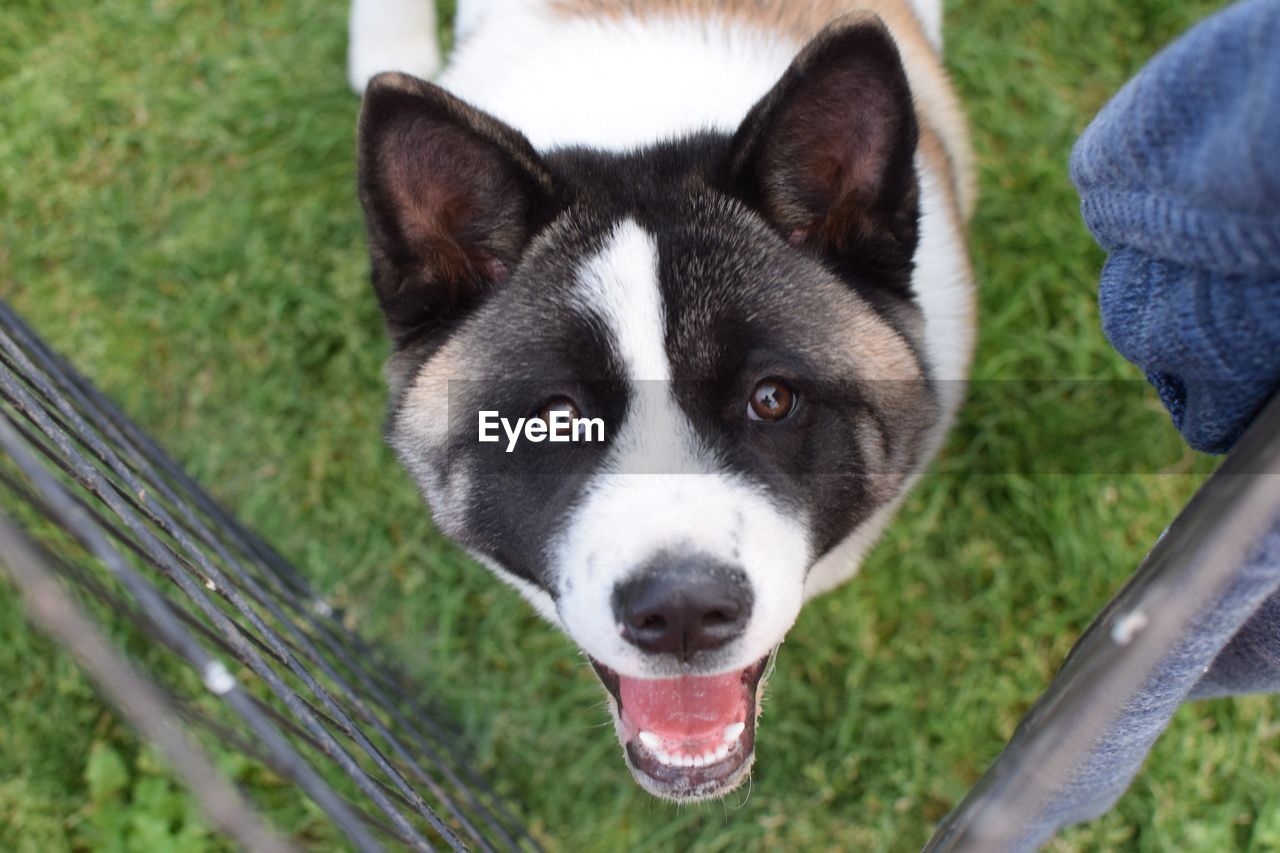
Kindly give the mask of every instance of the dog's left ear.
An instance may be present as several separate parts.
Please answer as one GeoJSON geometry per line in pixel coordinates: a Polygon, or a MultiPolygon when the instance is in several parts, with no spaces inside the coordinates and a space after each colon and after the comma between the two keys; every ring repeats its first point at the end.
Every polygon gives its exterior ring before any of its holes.
{"type": "Polygon", "coordinates": [[[437,86],[401,73],[374,76],[366,91],[360,119],[358,179],[360,199],[366,215],[374,287],[391,337],[397,346],[451,324],[505,280],[520,258],[551,192],[551,177],[543,161],[523,135],[495,118],[472,107],[437,86]]]}
{"type": "Polygon", "coordinates": [[[877,16],[858,13],[833,22],[805,47],[773,89],[752,109],[732,139],[728,164],[729,185],[762,213],[791,242],[812,247],[836,263],[892,275],[908,275],[916,247],[918,219],[918,188],[914,165],[918,131],[910,89],[895,43],[877,16]]]}

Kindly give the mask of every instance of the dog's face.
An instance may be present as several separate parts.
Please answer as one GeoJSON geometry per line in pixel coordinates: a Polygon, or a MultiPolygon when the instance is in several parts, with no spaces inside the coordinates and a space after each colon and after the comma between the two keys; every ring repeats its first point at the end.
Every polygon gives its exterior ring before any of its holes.
{"type": "Polygon", "coordinates": [[[918,219],[914,112],[892,39],[877,23],[856,22],[820,34],[734,134],[706,133],[623,154],[574,149],[537,154],[517,132],[429,84],[397,74],[375,78],[366,96],[360,134],[360,191],[368,222],[374,283],[392,340],[390,440],[426,498],[440,527],[525,595],[583,648],[610,694],[617,731],[638,782],[657,795],[688,800],[721,795],[745,778],[752,763],[758,702],[768,662],[803,605],[807,571],[900,493],[940,417],[919,346],[922,322],[910,285],[918,219]],[[553,412],[601,421],[594,441],[478,441],[482,411],[535,421],[564,438],[553,412]]]}

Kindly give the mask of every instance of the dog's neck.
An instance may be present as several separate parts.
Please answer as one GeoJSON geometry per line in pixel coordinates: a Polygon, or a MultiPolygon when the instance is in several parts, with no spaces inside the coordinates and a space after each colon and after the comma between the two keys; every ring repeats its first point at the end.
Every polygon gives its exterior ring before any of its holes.
{"type": "MultiPolygon", "coordinates": [[[[520,128],[539,149],[576,144],[618,151],[701,130],[732,130],[784,71],[798,49],[832,18],[852,10],[847,3],[738,3],[721,0],[664,0],[640,4],[617,0],[512,0],[502,3],[463,3],[459,10],[457,45],[441,83],[459,96],[520,128]]],[[[910,30],[910,37],[932,52],[940,49],[940,4],[926,0],[875,0],[858,6],[881,14],[897,32],[910,30]]]]}
{"type": "Polygon", "coordinates": [[[692,22],[665,18],[567,16],[529,3],[512,12],[493,13],[460,42],[441,81],[447,89],[520,129],[538,149],[575,146],[620,151],[703,130],[731,132],[786,69],[801,43],[781,33],[771,33],[725,21],[692,22]]]}

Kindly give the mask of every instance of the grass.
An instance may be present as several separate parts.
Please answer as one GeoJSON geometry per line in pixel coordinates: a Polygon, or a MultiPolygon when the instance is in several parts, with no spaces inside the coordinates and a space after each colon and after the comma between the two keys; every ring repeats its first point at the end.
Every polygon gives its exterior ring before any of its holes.
{"type": "MultiPolygon", "coordinates": [[[[343,81],[345,5],[339,0],[197,3],[184,0],[8,0],[0,29],[0,293],[189,466],[190,470],[346,606],[364,632],[389,644],[458,716],[484,768],[548,843],[563,849],[916,849],[990,762],[1079,634],[1212,466],[1183,452],[1163,413],[1101,337],[1094,297],[1101,256],[1082,227],[1064,165],[1072,141],[1109,95],[1158,48],[1219,3],[1176,0],[958,0],[949,5],[949,63],[969,108],[980,158],[982,200],[971,240],[983,298],[975,396],[935,472],[924,480],[858,580],[810,605],[779,656],[751,788],[722,802],[678,809],[642,795],[623,768],[592,677],[570,644],[432,530],[411,485],[381,442],[383,332],[370,294],[353,183],[353,99],[343,81]],[[1127,393],[1089,396],[1088,383],[1004,384],[1006,379],[1115,380],[1127,393]]],[[[185,793],[103,705],[66,656],[27,629],[13,591],[0,583],[0,844],[8,849],[217,849],[185,793]]],[[[1182,708],[1129,792],[1110,815],[1055,840],[1054,850],[1262,850],[1280,847],[1276,701],[1257,697],[1182,708]]]]}

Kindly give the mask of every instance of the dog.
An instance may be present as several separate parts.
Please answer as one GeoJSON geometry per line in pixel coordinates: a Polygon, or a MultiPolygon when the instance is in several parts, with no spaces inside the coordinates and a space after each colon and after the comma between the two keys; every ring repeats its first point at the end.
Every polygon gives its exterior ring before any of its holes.
{"type": "Polygon", "coordinates": [[[751,773],[762,691],[776,651],[806,601],[850,578],[938,447],[962,398],[975,336],[974,284],[965,244],[974,198],[966,123],[942,65],[940,0],[459,0],[453,55],[434,84],[439,59],[429,3],[355,0],[349,78],[364,94],[358,132],[358,193],[365,215],[373,286],[390,339],[387,439],[419,486],[437,525],[579,644],[604,686],[624,758],[638,784],[658,797],[687,802],[723,796],[751,773]]]}

